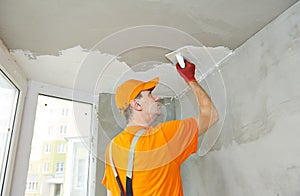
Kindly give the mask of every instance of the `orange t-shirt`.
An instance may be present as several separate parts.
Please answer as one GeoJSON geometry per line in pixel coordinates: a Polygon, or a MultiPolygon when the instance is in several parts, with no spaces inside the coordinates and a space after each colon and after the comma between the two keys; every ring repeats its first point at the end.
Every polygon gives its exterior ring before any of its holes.
{"type": "MultiPolygon", "coordinates": [[[[133,169],[132,182],[133,195],[138,196],[168,196],[170,195],[179,196],[183,195],[182,185],[180,171],[180,166],[188,156],[197,151],[198,137],[198,128],[196,120],[192,118],[182,120],[175,120],[162,123],[154,127],[147,128],[143,135],[139,139],[135,148],[133,169]]],[[[112,148],[112,157],[123,187],[125,190],[126,184],[126,173],[128,161],[128,155],[131,143],[136,132],[140,130],[143,127],[128,127],[113,139],[112,148]]],[[[110,165],[108,149],[107,147],[106,154],[106,169],[102,183],[107,189],[111,191],[113,196],[120,196],[120,190],[110,165]]]]}

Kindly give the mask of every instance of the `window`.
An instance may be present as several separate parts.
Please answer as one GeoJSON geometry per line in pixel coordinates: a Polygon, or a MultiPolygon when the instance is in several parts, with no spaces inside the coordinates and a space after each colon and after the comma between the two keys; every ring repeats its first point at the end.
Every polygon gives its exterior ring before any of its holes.
{"type": "Polygon", "coordinates": [[[51,151],[51,144],[46,144],[45,147],[44,152],[46,153],[50,153],[51,151]]]}
{"type": "Polygon", "coordinates": [[[65,153],[66,151],[66,144],[62,143],[60,143],[59,145],[58,143],[57,149],[57,153],[65,153]]]}
{"type": "Polygon", "coordinates": [[[32,193],[37,192],[38,186],[38,182],[36,181],[29,181],[28,183],[27,181],[26,188],[26,192],[31,192],[32,193]]]}
{"type": "Polygon", "coordinates": [[[60,134],[66,134],[67,132],[67,125],[61,125],[60,128],[60,134]]]}
{"type": "Polygon", "coordinates": [[[77,168],[76,183],[76,187],[78,188],[82,188],[84,186],[84,182],[86,177],[85,175],[86,171],[85,173],[86,169],[86,159],[80,159],[79,161],[78,159],[77,168]]]}
{"type": "Polygon", "coordinates": [[[45,173],[49,173],[49,162],[45,162],[44,164],[43,162],[43,167],[42,172],[45,173]]]}
{"type": "Polygon", "coordinates": [[[13,131],[16,112],[17,103],[19,95],[19,90],[12,83],[4,74],[0,69],[0,125],[0,181],[1,185],[3,185],[5,173],[6,172],[7,164],[9,153],[13,131]]]}
{"type": "Polygon", "coordinates": [[[53,125],[50,125],[48,128],[48,135],[52,134],[53,132],[53,125]]]}
{"type": "Polygon", "coordinates": [[[63,162],[60,162],[56,163],[56,172],[58,173],[62,173],[64,170],[64,163],[63,162]]]}
{"type": "MultiPolygon", "coordinates": [[[[36,115],[34,126],[30,159],[30,164],[35,163],[32,171],[28,171],[27,176],[27,185],[29,188],[29,182],[38,181],[37,192],[40,195],[49,195],[49,190],[57,191],[61,195],[69,196],[72,195],[87,195],[89,186],[91,186],[88,171],[90,163],[89,155],[90,151],[86,147],[86,145],[82,142],[84,138],[77,129],[79,124],[85,130],[90,130],[91,126],[92,104],[81,103],[44,95],[38,95],[36,115]],[[70,115],[73,111],[74,105],[79,105],[79,108],[77,112],[78,118],[74,119],[72,115],[70,115]],[[68,108],[68,116],[62,118],[61,112],[64,108],[68,108]],[[78,160],[82,159],[85,158],[85,164],[83,167],[83,163],[78,163],[78,160]],[[76,180],[84,179],[84,182],[75,182],[76,175],[78,176],[76,180]],[[53,127],[53,131],[48,134],[49,127],[53,127]],[[40,170],[34,169],[39,166],[40,166],[40,170]],[[80,189],[76,188],[81,185],[80,189]],[[52,154],[46,154],[50,152],[52,154]]],[[[33,196],[30,192],[26,191],[25,196],[33,196]]]]}
{"type": "Polygon", "coordinates": [[[62,116],[68,116],[69,110],[68,108],[63,108],[62,111],[61,115],[62,113],[62,116]]]}

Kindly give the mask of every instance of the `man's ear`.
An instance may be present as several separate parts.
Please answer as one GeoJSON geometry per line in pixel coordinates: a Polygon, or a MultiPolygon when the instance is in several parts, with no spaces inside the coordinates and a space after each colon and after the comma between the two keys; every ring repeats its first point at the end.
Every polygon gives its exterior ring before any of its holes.
{"type": "Polygon", "coordinates": [[[132,100],[130,101],[130,105],[134,110],[139,111],[143,110],[142,109],[142,106],[139,104],[137,100],[132,100]]]}

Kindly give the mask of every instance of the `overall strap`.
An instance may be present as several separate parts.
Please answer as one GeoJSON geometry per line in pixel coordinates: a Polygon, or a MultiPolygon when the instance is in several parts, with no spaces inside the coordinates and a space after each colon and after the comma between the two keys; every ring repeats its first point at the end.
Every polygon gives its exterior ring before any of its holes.
{"type": "Polygon", "coordinates": [[[114,164],[112,156],[112,144],[113,142],[110,143],[109,152],[109,158],[111,167],[117,182],[120,190],[121,196],[125,196],[124,194],[124,190],[119,177],[114,164]]]}
{"type": "MultiPolygon", "coordinates": [[[[133,195],[132,186],[132,176],[133,170],[134,156],[134,152],[137,142],[142,134],[144,133],[145,129],[142,129],[138,131],[134,137],[130,147],[130,149],[128,157],[128,165],[126,175],[126,196],[131,196],[133,195]]],[[[113,161],[112,154],[112,141],[110,144],[109,153],[110,163],[115,177],[119,186],[121,194],[121,196],[124,196],[124,190],[117,172],[113,161]]]]}
{"type": "Polygon", "coordinates": [[[131,196],[133,195],[132,184],[132,175],[133,171],[134,153],[135,147],[140,136],[144,133],[145,129],[142,129],[138,131],[133,139],[133,140],[131,144],[128,159],[128,164],[126,176],[126,196],[131,196]]]}

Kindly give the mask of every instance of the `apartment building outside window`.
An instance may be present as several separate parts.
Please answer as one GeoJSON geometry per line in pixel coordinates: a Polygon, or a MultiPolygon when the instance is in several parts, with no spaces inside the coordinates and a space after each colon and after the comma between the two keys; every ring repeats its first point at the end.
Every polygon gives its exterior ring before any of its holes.
{"type": "MultiPolygon", "coordinates": [[[[81,109],[79,118],[81,122],[80,123],[89,131],[91,120],[91,114],[92,108],[90,104],[79,103],[57,98],[51,97],[44,95],[39,95],[36,114],[30,159],[30,164],[34,165],[32,170],[28,170],[27,179],[27,183],[34,181],[38,182],[37,192],[34,196],[56,196],[87,195],[89,183],[88,181],[89,163],[89,153],[82,141],[81,135],[78,134],[76,123],[70,113],[73,113],[72,108],[74,104],[79,104],[81,109]],[[68,111],[68,116],[62,118],[61,114],[62,108],[68,108],[68,110],[65,109],[64,116],[68,111]],[[48,134],[49,127],[53,127],[52,131],[48,134]],[[33,168],[40,166],[39,170],[33,168]]],[[[26,190],[25,196],[33,196],[27,188],[26,190]]]]}

